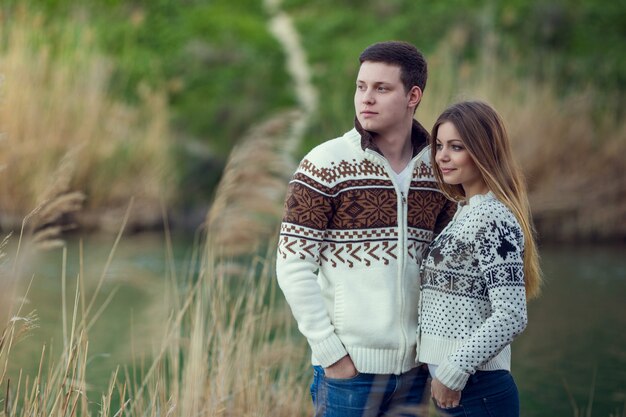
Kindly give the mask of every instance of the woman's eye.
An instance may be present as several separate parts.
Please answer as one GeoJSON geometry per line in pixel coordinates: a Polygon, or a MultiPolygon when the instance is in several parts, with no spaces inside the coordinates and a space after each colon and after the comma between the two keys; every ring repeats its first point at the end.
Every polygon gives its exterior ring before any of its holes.
{"type": "Polygon", "coordinates": [[[437,149],[435,150],[441,150],[443,149],[443,145],[440,144],[436,144],[435,148],[437,149]]]}
{"type": "Polygon", "coordinates": [[[454,151],[459,151],[463,150],[463,147],[462,147],[458,145],[453,145],[451,146],[454,151]]]}

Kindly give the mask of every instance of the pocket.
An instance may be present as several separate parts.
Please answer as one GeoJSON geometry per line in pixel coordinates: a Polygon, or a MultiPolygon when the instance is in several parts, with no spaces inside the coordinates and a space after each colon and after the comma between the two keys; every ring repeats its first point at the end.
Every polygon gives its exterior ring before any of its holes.
{"type": "Polygon", "coordinates": [[[324,377],[324,390],[326,394],[326,409],[329,415],[346,417],[370,415],[365,411],[375,409],[376,405],[376,399],[370,396],[373,381],[369,374],[363,374],[359,373],[353,377],[344,379],[337,379],[324,377]]]}
{"type": "Polygon", "coordinates": [[[506,389],[493,395],[486,396],[482,400],[483,405],[487,416],[492,417],[519,417],[520,413],[519,398],[517,388],[512,378],[506,389]]]}
{"type": "Polygon", "coordinates": [[[331,378],[324,374],[324,379],[327,381],[335,383],[349,382],[358,379],[362,374],[358,371],[354,376],[347,378],[331,378]]]}

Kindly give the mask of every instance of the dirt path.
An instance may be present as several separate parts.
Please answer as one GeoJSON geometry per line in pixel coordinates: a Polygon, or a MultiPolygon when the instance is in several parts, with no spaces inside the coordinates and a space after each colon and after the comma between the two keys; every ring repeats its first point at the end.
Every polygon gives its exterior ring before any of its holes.
{"type": "Polygon", "coordinates": [[[268,23],[268,28],[282,47],[286,57],[286,69],[292,80],[301,114],[292,125],[292,133],[285,144],[285,151],[292,156],[298,148],[314,114],[317,110],[318,102],[318,93],[311,81],[311,75],[310,68],[307,62],[306,55],[301,43],[300,37],[289,15],[281,10],[281,0],[264,0],[264,7],[271,17],[268,23]]]}

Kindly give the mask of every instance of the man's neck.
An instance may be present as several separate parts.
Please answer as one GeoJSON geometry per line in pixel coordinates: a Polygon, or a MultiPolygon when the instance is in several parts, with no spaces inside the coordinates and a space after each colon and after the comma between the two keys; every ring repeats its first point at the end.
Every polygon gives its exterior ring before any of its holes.
{"type": "Polygon", "coordinates": [[[412,119],[408,125],[403,126],[403,128],[383,135],[378,134],[374,135],[374,142],[384,156],[389,162],[392,168],[396,172],[402,172],[412,157],[413,149],[411,137],[412,129],[412,119]]]}

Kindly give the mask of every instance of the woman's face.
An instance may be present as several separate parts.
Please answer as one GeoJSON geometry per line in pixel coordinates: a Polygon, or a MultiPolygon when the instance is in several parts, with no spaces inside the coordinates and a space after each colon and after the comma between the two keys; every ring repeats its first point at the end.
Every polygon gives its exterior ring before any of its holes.
{"type": "Polygon", "coordinates": [[[452,122],[445,122],[439,126],[437,132],[435,161],[441,172],[444,182],[451,185],[461,185],[464,190],[466,198],[468,199],[477,194],[483,194],[487,192],[488,188],[470,154],[467,150],[460,135],[452,122]]]}

